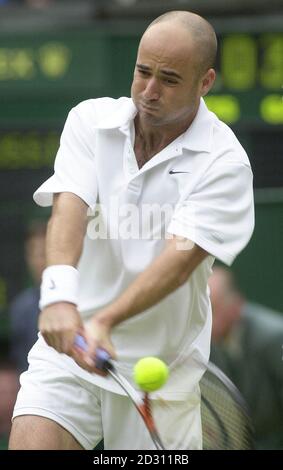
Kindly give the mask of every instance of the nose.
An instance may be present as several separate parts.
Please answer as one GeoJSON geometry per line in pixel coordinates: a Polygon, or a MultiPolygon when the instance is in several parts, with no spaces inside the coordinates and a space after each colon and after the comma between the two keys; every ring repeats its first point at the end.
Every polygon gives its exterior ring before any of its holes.
{"type": "Polygon", "coordinates": [[[147,82],[143,95],[145,100],[154,101],[159,99],[160,95],[160,93],[159,86],[155,77],[151,77],[147,82]]]}

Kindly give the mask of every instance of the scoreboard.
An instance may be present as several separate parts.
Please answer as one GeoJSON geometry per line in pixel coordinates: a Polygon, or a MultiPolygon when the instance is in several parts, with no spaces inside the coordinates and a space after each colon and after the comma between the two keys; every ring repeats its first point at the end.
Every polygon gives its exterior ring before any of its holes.
{"type": "Polygon", "coordinates": [[[219,53],[217,63],[218,77],[211,96],[207,97],[207,103],[222,119],[230,124],[244,123],[248,124],[258,124],[283,125],[283,32],[281,33],[246,34],[240,33],[226,34],[219,37],[219,53]]]}
{"type": "MultiPolygon", "coordinates": [[[[137,28],[134,33],[131,27],[111,27],[99,24],[91,29],[78,29],[36,34],[31,33],[7,35],[0,34],[0,77],[1,97],[0,124],[17,123],[34,124],[39,119],[43,124],[54,123],[61,125],[65,114],[65,108],[85,98],[109,95],[114,96],[128,95],[138,42],[144,28],[137,28]],[[44,102],[44,107],[39,105],[44,102]]],[[[218,31],[219,47],[217,61],[217,79],[213,89],[207,99],[208,105],[218,113],[220,118],[231,124],[254,124],[283,125],[283,108],[282,104],[283,86],[283,19],[281,28],[270,25],[270,29],[265,25],[266,32],[257,31],[249,32],[252,20],[243,31],[236,31],[226,27],[225,32],[218,31]]]]}

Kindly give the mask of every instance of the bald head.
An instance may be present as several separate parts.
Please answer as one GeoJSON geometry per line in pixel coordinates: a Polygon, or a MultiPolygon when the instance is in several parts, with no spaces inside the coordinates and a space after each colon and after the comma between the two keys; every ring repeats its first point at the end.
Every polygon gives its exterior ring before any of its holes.
{"type": "Polygon", "coordinates": [[[217,40],[215,32],[210,23],[199,15],[186,11],[170,11],[158,17],[148,26],[147,31],[156,25],[169,23],[167,25],[173,26],[177,29],[181,27],[185,29],[190,35],[193,41],[197,59],[201,73],[205,73],[209,69],[214,67],[217,51],[217,40]]]}

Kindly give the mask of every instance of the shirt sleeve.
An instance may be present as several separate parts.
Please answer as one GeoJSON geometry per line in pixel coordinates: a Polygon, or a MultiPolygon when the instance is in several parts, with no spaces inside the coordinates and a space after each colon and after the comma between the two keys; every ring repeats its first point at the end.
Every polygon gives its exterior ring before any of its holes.
{"type": "Polygon", "coordinates": [[[230,265],[247,244],[252,234],[254,227],[254,213],[253,190],[252,184],[253,178],[250,166],[244,163],[236,161],[225,161],[221,160],[214,163],[205,173],[191,194],[184,195],[176,207],[171,221],[168,228],[169,233],[181,236],[191,240],[224,263],[230,265]]]}
{"type": "Polygon", "coordinates": [[[36,203],[41,206],[48,206],[52,205],[54,193],[69,192],[76,194],[90,206],[95,205],[97,197],[97,187],[94,156],[94,149],[95,139],[94,130],[92,131],[82,117],[78,107],[71,110],[66,121],[60,140],[60,146],[55,159],[54,174],[39,187],[35,192],[33,196],[36,203]]]}

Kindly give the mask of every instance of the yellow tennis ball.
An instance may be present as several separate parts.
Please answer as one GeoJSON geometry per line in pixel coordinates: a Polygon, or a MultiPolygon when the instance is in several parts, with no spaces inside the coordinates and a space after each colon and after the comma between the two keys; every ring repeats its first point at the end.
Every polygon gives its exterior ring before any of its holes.
{"type": "Polygon", "coordinates": [[[169,372],[167,367],[165,363],[161,360],[155,357],[146,357],[141,359],[135,364],[134,369],[134,378],[135,382],[143,391],[150,392],[154,391],[160,388],[164,385],[167,380],[169,372]]]}

